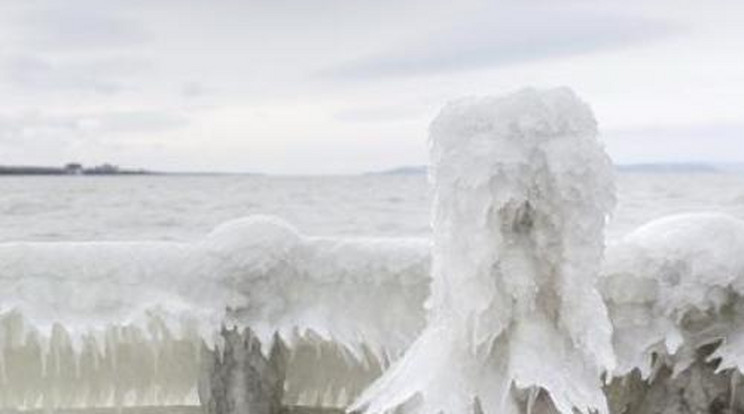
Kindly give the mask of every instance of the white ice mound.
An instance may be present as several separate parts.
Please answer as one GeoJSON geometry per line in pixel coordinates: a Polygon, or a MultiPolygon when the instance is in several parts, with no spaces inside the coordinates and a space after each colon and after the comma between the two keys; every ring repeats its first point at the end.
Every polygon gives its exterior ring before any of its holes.
{"type": "MultiPolygon", "coordinates": [[[[349,360],[367,364],[371,354],[378,364],[401,353],[425,324],[422,304],[429,290],[429,246],[427,240],[411,239],[317,238],[304,236],[280,219],[258,216],[223,224],[202,241],[191,243],[160,242],[4,243],[0,245],[0,405],[14,407],[60,407],[183,402],[184,398],[193,398],[201,343],[211,346],[222,323],[253,328],[267,346],[277,332],[291,347],[328,348],[328,341],[349,360]]],[[[298,383],[287,384],[296,396],[307,390],[306,377],[294,375],[290,366],[288,375],[298,383]]],[[[311,386],[350,392],[329,381],[311,386]]],[[[307,364],[293,355],[292,361],[307,364]]]]}
{"type": "Polygon", "coordinates": [[[618,359],[617,376],[624,375],[637,368],[646,379],[662,364],[672,365],[675,374],[683,371],[695,361],[697,350],[703,346],[720,344],[710,358],[721,358],[719,369],[735,368],[744,373],[744,252],[744,221],[723,214],[711,213],[700,213],[666,217],[643,226],[608,248],[601,286],[615,328],[614,339],[618,359]]]}
{"type": "Polygon", "coordinates": [[[205,251],[214,263],[212,271],[220,276],[220,284],[238,298],[226,301],[231,308],[229,316],[240,324],[251,327],[265,342],[269,342],[276,331],[289,345],[309,332],[324,340],[335,342],[360,355],[367,350],[382,358],[394,357],[403,352],[423,326],[425,317],[422,304],[429,290],[429,242],[423,239],[409,238],[326,238],[302,236],[285,223],[275,218],[257,220],[250,218],[219,227],[205,242],[205,251]]]}
{"type": "Polygon", "coordinates": [[[429,314],[427,328],[400,361],[358,399],[353,408],[379,414],[402,404],[417,413],[471,414],[475,400],[484,413],[502,413],[512,408],[511,387],[545,389],[560,413],[571,414],[574,410],[608,412],[600,381],[601,370],[614,367],[610,322],[603,302],[595,286],[603,251],[604,219],[615,203],[611,163],[597,139],[596,122],[588,106],[567,89],[541,90],[527,89],[504,97],[467,99],[448,104],[431,124],[431,178],[434,185],[432,294],[428,302],[429,314]]]}

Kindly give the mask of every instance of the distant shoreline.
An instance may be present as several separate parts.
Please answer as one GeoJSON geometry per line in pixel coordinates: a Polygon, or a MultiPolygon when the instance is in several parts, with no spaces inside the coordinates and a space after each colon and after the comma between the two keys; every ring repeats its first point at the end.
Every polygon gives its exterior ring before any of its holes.
{"type": "Polygon", "coordinates": [[[84,168],[78,164],[61,167],[29,166],[0,166],[0,175],[11,176],[67,176],[90,175],[152,175],[157,173],[145,170],[138,170],[120,169],[117,167],[109,165],[105,165],[88,168],[84,168]]]}
{"type": "MultiPolygon", "coordinates": [[[[162,176],[299,176],[314,176],[314,174],[269,174],[257,172],[198,171],[156,171],[141,169],[127,169],[107,164],[86,168],[78,164],[69,164],[63,167],[33,166],[18,166],[0,165],[0,176],[162,176]]],[[[637,163],[615,164],[616,171],[623,173],[644,173],[653,174],[676,173],[706,173],[711,174],[744,173],[744,163],[681,163],[637,163]]],[[[422,165],[412,165],[382,170],[357,173],[331,174],[329,175],[350,176],[409,176],[426,175],[428,168],[422,165]]],[[[317,174],[324,177],[329,174],[317,174]]]]}
{"type": "MultiPolygon", "coordinates": [[[[744,173],[744,163],[724,163],[720,164],[714,163],[682,162],[677,163],[672,162],[668,163],[638,163],[616,164],[615,169],[620,172],[627,173],[733,173],[744,173]]],[[[364,175],[421,175],[427,173],[427,166],[403,166],[401,167],[364,173],[364,175]]]]}
{"type": "Polygon", "coordinates": [[[104,164],[105,165],[87,168],[77,165],[61,167],[33,166],[14,166],[0,165],[0,177],[5,176],[262,176],[266,174],[251,172],[214,172],[192,171],[156,171],[141,169],[126,169],[104,164]]]}

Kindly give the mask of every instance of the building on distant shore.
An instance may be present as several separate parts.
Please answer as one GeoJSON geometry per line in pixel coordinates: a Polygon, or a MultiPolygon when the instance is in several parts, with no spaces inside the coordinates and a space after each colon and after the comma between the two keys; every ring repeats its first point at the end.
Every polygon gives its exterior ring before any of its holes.
{"type": "Polygon", "coordinates": [[[121,172],[118,166],[106,163],[100,165],[89,168],[84,170],[86,174],[101,175],[106,175],[117,174],[121,172]]]}
{"type": "Polygon", "coordinates": [[[65,165],[64,169],[65,173],[72,175],[81,175],[85,172],[84,171],[82,164],[78,163],[69,163],[65,165]]]}

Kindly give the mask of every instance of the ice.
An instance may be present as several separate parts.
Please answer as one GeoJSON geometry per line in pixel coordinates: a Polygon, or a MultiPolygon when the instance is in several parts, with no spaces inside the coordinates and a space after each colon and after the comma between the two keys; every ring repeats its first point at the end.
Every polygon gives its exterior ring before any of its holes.
{"type": "Polygon", "coordinates": [[[350,239],[304,237],[289,228],[283,228],[280,233],[267,238],[268,231],[262,228],[256,229],[255,233],[265,234],[255,245],[245,241],[245,235],[253,232],[252,225],[265,226],[250,219],[245,223],[230,224],[230,236],[221,236],[222,230],[215,231],[219,242],[208,240],[208,244],[223,253],[229,250],[219,245],[230,237],[236,237],[236,243],[229,243],[231,249],[240,246],[238,250],[230,250],[227,256],[235,259],[218,261],[221,268],[218,273],[229,276],[225,278],[228,290],[241,294],[240,303],[235,304],[231,313],[242,323],[250,326],[267,341],[275,330],[291,345],[297,330],[300,335],[309,330],[323,339],[331,339],[359,355],[363,345],[382,357],[384,354],[397,355],[403,351],[423,325],[424,313],[421,304],[428,293],[429,246],[427,240],[402,238],[350,239]]]}
{"type": "MultiPolygon", "coordinates": [[[[268,346],[276,333],[294,349],[323,349],[325,357],[311,359],[320,364],[330,361],[346,366],[348,374],[362,379],[346,388],[330,380],[303,377],[289,366],[290,389],[317,392],[347,393],[370,382],[369,371],[380,373],[380,365],[400,354],[424,325],[423,301],[428,294],[429,266],[429,244],[421,239],[320,238],[304,236],[288,224],[274,217],[256,216],[224,224],[200,241],[192,243],[156,242],[2,243],[0,249],[0,405],[12,407],[61,407],[194,402],[201,346],[219,346],[215,339],[222,324],[251,327],[268,346]]],[[[294,354],[291,359],[296,367],[308,363],[294,354]]]]}
{"type": "Polygon", "coordinates": [[[568,89],[541,90],[527,89],[501,98],[471,98],[448,104],[431,124],[431,179],[434,185],[432,286],[427,327],[403,358],[357,400],[351,408],[379,414],[403,404],[413,412],[471,413],[476,403],[484,413],[506,412],[514,408],[510,388],[545,389],[560,412],[608,412],[600,381],[601,371],[615,367],[610,324],[603,301],[595,287],[602,257],[605,219],[615,202],[611,163],[597,139],[596,123],[590,109],[568,89]]]}
{"type": "Polygon", "coordinates": [[[710,359],[720,358],[719,370],[733,368],[744,372],[744,344],[742,340],[744,319],[741,297],[744,293],[744,221],[719,213],[698,213],[665,217],[643,226],[608,248],[601,284],[603,294],[610,310],[615,330],[615,347],[619,362],[614,375],[625,375],[637,368],[647,379],[661,363],[671,364],[676,374],[682,372],[695,361],[697,349],[705,345],[721,343],[710,359]]]}

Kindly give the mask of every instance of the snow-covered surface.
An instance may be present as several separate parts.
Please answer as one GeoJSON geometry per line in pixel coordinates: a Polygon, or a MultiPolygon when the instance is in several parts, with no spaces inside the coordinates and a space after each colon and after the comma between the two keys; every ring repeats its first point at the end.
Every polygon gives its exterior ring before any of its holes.
{"type": "Polygon", "coordinates": [[[698,213],[672,216],[657,220],[641,227],[608,249],[601,285],[603,294],[610,310],[615,331],[615,347],[619,363],[614,375],[624,375],[637,367],[646,379],[662,364],[670,364],[677,373],[687,368],[696,358],[696,350],[701,346],[723,342],[710,358],[721,358],[719,369],[736,368],[744,373],[744,304],[741,299],[744,289],[744,221],[719,213],[698,213]]]}
{"type": "MultiPolygon", "coordinates": [[[[65,243],[0,243],[0,347],[3,352],[2,375],[5,403],[13,406],[101,404],[179,400],[187,395],[194,384],[175,383],[178,393],[158,377],[166,375],[168,366],[189,370],[197,364],[201,341],[212,347],[221,322],[252,327],[266,344],[271,342],[275,331],[292,347],[332,341],[354,361],[366,362],[371,354],[377,361],[386,361],[402,352],[424,323],[422,303],[428,293],[429,243],[419,239],[341,239],[305,237],[280,219],[256,216],[222,225],[198,243],[153,242],[65,243]],[[75,377],[77,361],[81,361],[81,378],[60,386],[52,378],[75,377]],[[180,346],[188,348],[180,358],[167,350],[180,346]]],[[[181,372],[180,382],[197,378],[193,373],[181,372]]]]}
{"type": "Polygon", "coordinates": [[[614,204],[613,167],[597,139],[596,123],[589,107],[567,89],[541,91],[528,89],[504,97],[464,99],[447,105],[431,125],[431,175],[435,193],[433,213],[433,280],[427,327],[403,358],[358,399],[354,406],[377,414],[406,403],[411,411],[423,413],[443,412],[454,414],[472,412],[475,397],[486,414],[509,411],[512,385],[522,389],[538,387],[546,390],[561,413],[608,411],[600,383],[601,370],[614,368],[610,323],[602,299],[594,286],[602,258],[605,219],[614,204]]]}

